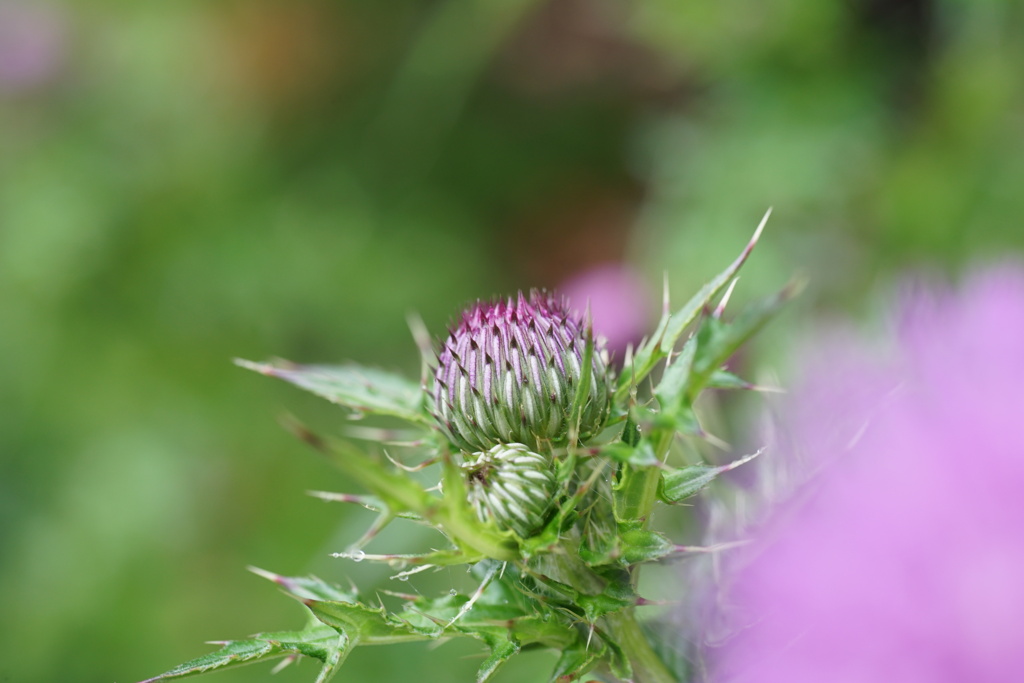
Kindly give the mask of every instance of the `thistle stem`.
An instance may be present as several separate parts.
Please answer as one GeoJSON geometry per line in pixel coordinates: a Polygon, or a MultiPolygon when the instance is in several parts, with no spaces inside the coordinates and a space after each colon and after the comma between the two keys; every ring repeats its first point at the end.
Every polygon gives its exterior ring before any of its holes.
{"type": "Polygon", "coordinates": [[[605,623],[612,641],[619,646],[632,667],[633,675],[631,679],[634,683],[678,683],[677,677],[672,674],[655,652],[634,615],[633,608],[618,611],[605,616],[605,623]]]}
{"type": "Polygon", "coordinates": [[[661,474],[659,470],[648,467],[635,467],[627,464],[623,466],[622,480],[624,484],[620,494],[617,498],[616,512],[618,521],[643,520],[646,524],[657,500],[657,488],[661,474]]]}
{"type": "MultiPolygon", "coordinates": [[[[646,525],[657,501],[658,486],[661,476],[660,470],[652,467],[636,467],[625,463],[622,472],[622,486],[616,497],[616,517],[619,522],[630,522],[638,520],[646,525]]],[[[655,438],[655,456],[662,460],[670,448],[674,432],[665,432],[655,438]]]]}

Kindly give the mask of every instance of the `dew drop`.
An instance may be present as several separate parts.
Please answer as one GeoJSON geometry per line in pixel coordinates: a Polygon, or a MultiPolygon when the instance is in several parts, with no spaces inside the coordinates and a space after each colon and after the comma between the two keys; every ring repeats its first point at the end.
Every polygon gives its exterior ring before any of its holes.
{"type": "Polygon", "coordinates": [[[365,557],[365,552],[360,549],[356,549],[350,553],[350,559],[355,562],[361,562],[365,557]]]}
{"type": "Polygon", "coordinates": [[[457,594],[458,596],[458,591],[454,588],[449,590],[449,595],[453,597],[455,597],[457,594]]]}
{"type": "Polygon", "coordinates": [[[408,575],[402,574],[397,577],[399,581],[406,582],[407,582],[409,578],[408,575]]]}

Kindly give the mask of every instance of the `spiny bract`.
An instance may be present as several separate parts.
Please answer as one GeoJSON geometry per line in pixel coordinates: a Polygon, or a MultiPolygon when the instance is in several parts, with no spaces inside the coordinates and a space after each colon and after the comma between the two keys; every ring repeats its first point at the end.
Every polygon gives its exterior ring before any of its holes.
{"type": "MultiPolygon", "coordinates": [[[[436,372],[433,396],[438,420],[453,443],[467,452],[485,451],[500,443],[522,443],[532,450],[545,450],[569,441],[569,415],[579,384],[588,335],[580,318],[570,312],[565,301],[533,289],[528,298],[523,295],[496,302],[478,302],[467,309],[442,347],[436,372]]],[[[602,428],[609,410],[609,388],[606,365],[600,349],[595,347],[592,357],[590,379],[580,421],[578,438],[587,439],[602,428]]]]}

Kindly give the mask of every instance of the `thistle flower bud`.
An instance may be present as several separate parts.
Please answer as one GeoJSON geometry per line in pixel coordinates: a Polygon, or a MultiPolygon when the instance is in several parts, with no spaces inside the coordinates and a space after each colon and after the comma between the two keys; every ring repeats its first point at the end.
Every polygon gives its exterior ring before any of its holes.
{"type": "MultiPolygon", "coordinates": [[[[582,321],[571,314],[564,301],[534,289],[526,299],[521,292],[515,300],[476,303],[465,312],[443,346],[435,376],[434,396],[437,418],[454,444],[466,451],[484,451],[499,443],[521,443],[536,451],[568,441],[570,413],[580,380],[587,339],[582,321]]],[[[603,426],[609,407],[609,388],[604,355],[595,347],[587,393],[579,427],[579,439],[589,438],[603,426]]]]}
{"type": "Polygon", "coordinates": [[[551,459],[533,452],[522,443],[499,444],[485,452],[472,453],[462,467],[466,471],[468,500],[481,521],[495,523],[499,528],[513,531],[525,539],[542,526],[554,505],[557,486],[551,459]]]}

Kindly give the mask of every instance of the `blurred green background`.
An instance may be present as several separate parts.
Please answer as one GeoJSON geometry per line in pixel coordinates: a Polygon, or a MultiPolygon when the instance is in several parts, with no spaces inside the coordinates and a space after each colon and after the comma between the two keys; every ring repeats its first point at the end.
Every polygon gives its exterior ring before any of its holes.
{"type": "MultiPolygon", "coordinates": [[[[207,651],[204,641],[300,625],[302,610],[243,567],[357,580],[369,592],[391,586],[384,571],[328,558],[357,537],[370,516],[309,499],[307,489],[353,489],[278,426],[275,417],[289,410],[334,431],[345,423],[332,407],[230,365],[232,356],[330,362],[352,359],[414,374],[419,364],[405,316],[418,311],[436,337],[466,301],[533,286],[556,286],[601,264],[626,264],[648,285],[655,311],[664,272],[679,300],[731,260],[769,205],[776,211],[736,294],[741,301],[807,272],[813,284],[789,322],[861,309],[868,294],[913,267],[955,273],[966,264],[1024,250],[1024,5],[1010,0],[733,0],[722,2],[575,0],[104,1],[0,0],[0,681],[131,683],[207,651]]],[[[470,680],[479,660],[471,643],[358,650],[343,670],[342,680],[470,680]]],[[[536,654],[511,663],[499,681],[532,681],[553,658],[536,654]]],[[[269,680],[269,666],[213,674],[211,682],[269,680]]],[[[312,680],[309,663],[276,676],[280,682],[312,680]]],[[[435,541],[396,533],[378,547],[435,541]]],[[[453,585],[466,578],[442,573],[420,587],[453,585]]],[[[785,347],[785,328],[775,328],[768,341],[785,347]]]]}

